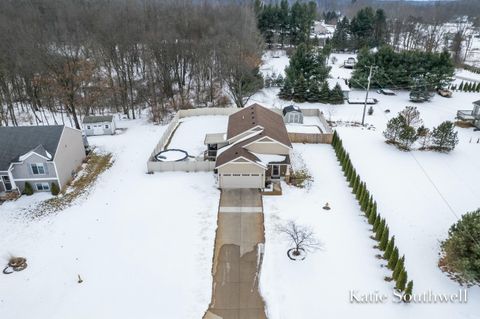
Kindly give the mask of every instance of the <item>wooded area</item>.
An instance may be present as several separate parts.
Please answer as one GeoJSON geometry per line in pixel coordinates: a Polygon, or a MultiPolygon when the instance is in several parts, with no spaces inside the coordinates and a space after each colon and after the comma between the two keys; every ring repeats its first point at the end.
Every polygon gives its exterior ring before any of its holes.
{"type": "Polygon", "coordinates": [[[155,0],[125,0],[109,1],[67,0],[63,1],[5,0],[0,3],[0,125],[17,125],[19,121],[16,116],[19,110],[26,111],[34,117],[33,122],[49,124],[49,113],[56,112],[62,114],[62,121],[70,121],[79,129],[82,115],[109,112],[122,112],[133,119],[143,110],[147,110],[153,121],[160,122],[169,112],[195,105],[220,106],[230,103],[229,97],[240,107],[264,83],[258,73],[258,67],[261,61],[262,40],[257,28],[253,7],[232,2],[155,0]]]}

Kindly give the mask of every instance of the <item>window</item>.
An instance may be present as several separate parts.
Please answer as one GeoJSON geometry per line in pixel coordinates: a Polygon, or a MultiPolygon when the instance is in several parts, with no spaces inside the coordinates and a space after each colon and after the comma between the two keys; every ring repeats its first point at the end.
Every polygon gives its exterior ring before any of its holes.
{"type": "Polygon", "coordinates": [[[91,128],[91,126],[89,125],[87,125],[87,129],[90,130],[91,128]]]}
{"type": "Polygon", "coordinates": [[[43,175],[45,174],[45,170],[44,165],[43,163],[34,163],[36,164],[31,164],[31,169],[33,174],[36,175],[43,175]]]}
{"type": "Polygon", "coordinates": [[[37,183],[35,184],[37,191],[49,191],[50,189],[49,183],[37,183]]]}
{"type": "Polygon", "coordinates": [[[233,176],[241,176],[241,174],[233,174],[233,176]]]}
{"type": "Polygon", "coordinates": [[[109,129],[109,125],[107,125],[109,124],[105,125],[105,129],[109,129]]]}

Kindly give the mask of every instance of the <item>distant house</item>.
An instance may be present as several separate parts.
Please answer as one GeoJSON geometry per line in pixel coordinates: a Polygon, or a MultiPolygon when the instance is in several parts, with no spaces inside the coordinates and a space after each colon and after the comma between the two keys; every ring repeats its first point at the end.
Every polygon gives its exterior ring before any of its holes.
{"type": "Polygon", "coordinates": [[[303,114],[298,106],[293,105],[289,105],[289,106],[283,108],[283,118],[285,123],[298,123],[303,124],[303,114]]]}
{"type": "Polygon", "coordinates": [[[83,123],[84,131],[87,136],[102,135],[111,135],[115,134],[116,124],[113,115],[109,115],[105,116],[84,116],[83,123]]]}
{"type": "Polygon", "coordinates": [[[21,127],[0,127],[0,193],[14,191],[23,192],[26,182],[30,183],[34,191],[50,191],[52,183],[56,183],[59,188],[63,189],[72,178],[82,163],[86,155],[81,131],[64,126],[25,126],[21,127]]]}
{"type": "Polygon", "coordinates": [[[457,111],[457,117],[461,120],[471,122],[479,129],[480,129],[480,100],[473,102],[474,108],[473,106],[473,110],[461,110],[457,111]]]}
{"type": "Polygon", "coordinates": [[[333,79],[329,78],[327,80],[329,87],[330,90],[334,90],[333,89],[337,84],[339,85],[341,89],[345,100],[348,100],[349,98],[349,94],[351,90],[344,79],[333,79]]]}
{"type": "Polygon", "coordinates": [[[253,104],[229,116],[227,132],[221,141],[224,146],[218,148],[216,159],[215,169],[218,174],[219,188],[251,188],[264,189],[267,183],[283,179],[290,171],[290,159],[289,155],[292,147],[283,119],[281,115],[257,104],[253,104]]]}

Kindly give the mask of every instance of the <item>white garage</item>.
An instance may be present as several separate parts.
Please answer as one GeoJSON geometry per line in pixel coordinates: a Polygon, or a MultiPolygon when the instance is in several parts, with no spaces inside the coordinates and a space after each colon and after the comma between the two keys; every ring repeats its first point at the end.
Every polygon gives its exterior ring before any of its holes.
{"type": "Polygon", "coordinates": [[[254,173],[241,173],[243,174],[237,173],[220,173],[219,176],[219,187],[222,188],[264,188],[264,174],[254,173]]]}

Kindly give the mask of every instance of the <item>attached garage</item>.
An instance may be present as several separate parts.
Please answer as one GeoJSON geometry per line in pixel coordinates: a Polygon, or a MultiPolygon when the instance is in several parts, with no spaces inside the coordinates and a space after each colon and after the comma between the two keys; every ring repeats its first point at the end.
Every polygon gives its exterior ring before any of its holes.
{"type": "Polygon", "coordinates": [[[220,188],[265,188],[265,177],[266,167],[254,162],[248,160],[244,158],[237,158],[218,167],[218,183],[220,188]]]}
{"type": "Polygon", "coordinates": [[[225,173],[223,174],[219,174],[219,184],[220,188],[264,188],[264,174],[233,174],[225,173]]]}

